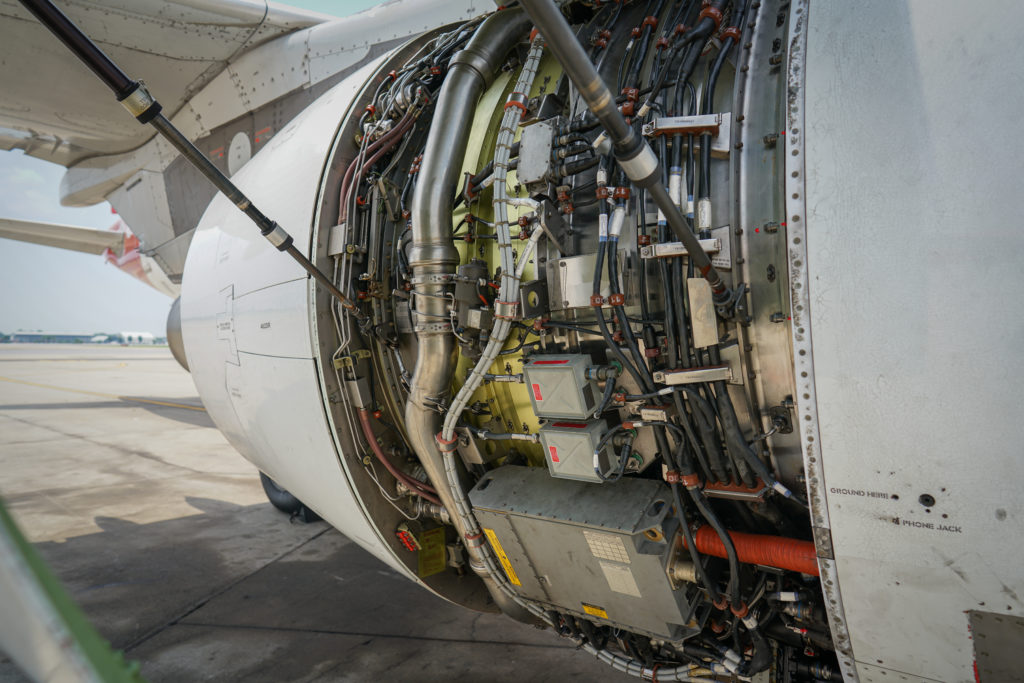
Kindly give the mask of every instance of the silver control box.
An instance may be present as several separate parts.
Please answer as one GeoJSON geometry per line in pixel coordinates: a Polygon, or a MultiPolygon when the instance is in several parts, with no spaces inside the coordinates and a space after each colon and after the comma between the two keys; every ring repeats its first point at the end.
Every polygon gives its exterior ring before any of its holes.
{"type": "MultiPolygon", "coordinates": [[[[593,454],[601,438],[609,430],[604,419],[587,422],[555,421],[546,424],[538,431],[550,474],[554,477],[594,482],[602,482],[594,469],[593,454]]],[[[599,453],[598,462],[602,472],[607,473],[613,452],[613,446],[607,443],[599,453]]]]}
{"type": "Polygon", "coordinates": [[[599,402],[599,393],[595,382],[586,378],[586,371],[592,364],[590,356],[582,354],[552,354],[532,356],[524,365],[523,370],[525,381],[535,414],[540,418],[577,420],[584,421],[591,417],[599,402]]]}
{"type": "Polygon", "coordinates": [[[597,486],[589,483],[552,478],[541,468],[506,466],[488,472],[468,494],[487,541],[516,593],[523,597],[592,622],[641,632],[676,643],[698,631],[688,596],[695,592],[686,584],[673,584],[665,570],[673,553],[673,539],[678,526],[672,514],[671,490],[661,481],[627,477],[613,485],[597,486]]]}

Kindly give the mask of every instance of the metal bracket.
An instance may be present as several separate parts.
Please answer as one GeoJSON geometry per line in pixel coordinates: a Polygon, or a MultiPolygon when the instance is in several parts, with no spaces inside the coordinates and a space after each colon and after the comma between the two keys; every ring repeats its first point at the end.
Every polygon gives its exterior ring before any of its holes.
{"type": "MultiPolygon", "coordinates": [[[[665,242],[667,243],[654,244],[640,247],[640,255],[641,259],[662,258],[688,256],[688,252],[684,244],[680,242],[665,242]]],[[[722,239],[699,239],[701,247],[705,253],[713,254],[721,251],[722,245],[722,239]]]]}
{"type": "Polygon", "coordinates": [[[547,237],[556,248],[562,256],[569,256],[573,253],[570,248],[572,237],[568,231],[568,228],[557,207],[549,200],[545,200],[537,214],[540,226],[547,237]]]}
{"type": "Polygon", "coordinates": [[[730,153],[731,127],[731,113],[677,117],[664,117],[656,119],[642,127],[643,136],[652,137],[660,135],[696,135],[695,148],[699,147],[701,135],[708,134],[712,135],[711,148],[712,156],[718,158],[728,158],[730,153]]]}
{"type": "Polygon", "coordinates": [[[654,371],[653,376],[654,382],[671,386],[696,383],[723,381],[728,382],[732,380],[732,369],[727,365],[712,366],[662,371],[654,371]]]}
{"type": "Polygon", "coordinates": [[[643,125],[642,134],[647,137],[652,137],[660,135],[693,135],[710,134],[714,136],[718,136],[723,122],[723,117],[732,115],[719,113],[704,115],[669,117],[661,117],[643,125]]]}

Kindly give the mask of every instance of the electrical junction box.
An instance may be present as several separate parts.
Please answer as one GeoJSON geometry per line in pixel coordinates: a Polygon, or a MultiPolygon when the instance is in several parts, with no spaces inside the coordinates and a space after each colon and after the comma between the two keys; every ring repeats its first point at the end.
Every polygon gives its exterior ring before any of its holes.
{"type": "MultiPolygon", "coordinates": [[[[554,477],[601,483],[600,477],[595,473],[593,465],[593,453],[601,438],[609,430],[604,419],[587,422],[556,421],[545,424],[538,432],[545,455],[550,475],[554,477]]],[[[608,442],[599,454],[599,462],[602,472],[608,472],[610,462],[614,462],[614,447],[608,442]]]]}
{"type": "Polygon", "coordinates": [[[592,364],[590,356],[582,354],[534,355],[523,367],[524,378],[535,414],[539,417],[551,419],[563,419],[583,421],[589,419],[599,403],[599,393],[595,382],[586,378],[586,371],[592,364]]]}
{"type": "Polygon", "coordinates": [[[487,472],[468,495],[489,544],[515,592],[525,598],[592,622],[645,633],[653,637],[677,642],[699,631],[692,619],[698,588],[684,582],[674,589],[665,569],[674,552],[672,540],[679,526],[671,511],[671,491],[663,481],[627,477],[612,485],[598,486],[583,482],[552,478],[541,468],[506,466],[487,472]]]}
{"type": "Polygon", "coordinates": [[[520,141],[519,160],[517,171],[517,177],[520,182],[527,186],[544,183],[552,171],[552,148],[556,127],[553,122],[539,122],[523,128],[520,141]]]}

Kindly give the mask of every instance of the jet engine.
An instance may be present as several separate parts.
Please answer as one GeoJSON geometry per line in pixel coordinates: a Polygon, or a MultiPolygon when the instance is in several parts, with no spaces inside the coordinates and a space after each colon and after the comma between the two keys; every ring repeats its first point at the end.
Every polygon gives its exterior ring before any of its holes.
{"type": "MultiPolygon", "coordinates": [[[[370,63],[319,98],[233,177],[349,299],[340,303],[258,237],[229,200],[218,196],[207,210],[191,244],[182,287],[181,322],[188,364],[211,417],[243,455],[324,518],[398,571],[454,603],[544,625],[620,670],[657,681],[770,673],[778,681],[857,680],[829,521],[823,474],[808,289],[855,281],[827,271],[829,246],[811,272],[807,249],[814,208],[804,204],[808,125],[824,126],[833,110],[805,106],[808,4],[778,0],[653,0],[646,2],[568,2],[551,19],[535,1],[425,34],[370,63]]],[[[855,487],[875,492],[885,530],[923,509],[907,483],[855,487]]],[[[813,7],[828,25],[840,26],[846,9],[813,7]]],[[[841,98],[850,82],[835,81],[821,98],[841,98]]],[[[876,4],[882,25],[899,12],[876,4]]]]}

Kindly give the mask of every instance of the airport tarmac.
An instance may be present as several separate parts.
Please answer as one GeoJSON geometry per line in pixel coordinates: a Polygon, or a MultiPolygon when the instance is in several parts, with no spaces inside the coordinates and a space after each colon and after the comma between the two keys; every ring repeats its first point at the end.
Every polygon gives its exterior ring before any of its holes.
{"type": "MultiPolygon", "coordinates": [[[[164,348],[144,347],[0,344],[0,493],[17,522],[100,632],[152,681],[633,681],[553,635],[496,615],[477,614],[451,605],[399,576],[323,522],[304,524],[290,520],[267,503],[254,468],[230,447],[205,413],[191,380],[164,348]]],[[[0,652],[0,683],[19,683],[28,679],[0,652]]]]}

